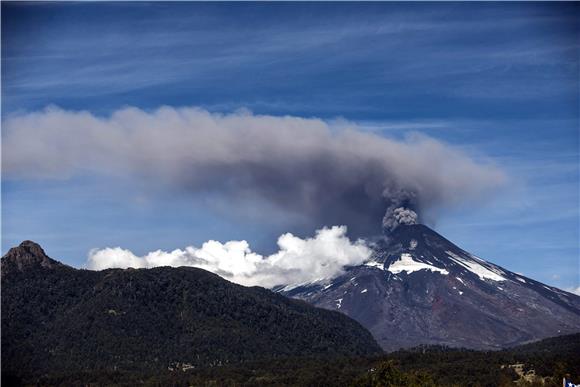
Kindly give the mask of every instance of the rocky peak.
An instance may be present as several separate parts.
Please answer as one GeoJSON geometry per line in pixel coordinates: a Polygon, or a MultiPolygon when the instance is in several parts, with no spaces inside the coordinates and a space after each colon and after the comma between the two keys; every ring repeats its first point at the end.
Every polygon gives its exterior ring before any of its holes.
{"type": "Polygon", "coordinates": [[[3,273],[10,268],[16,269],[20,271],[27,269],[36,267],[49,268],[61,267],[65,266],[59,262],[54,260],[47,256],[40,245],[32,241],[26,240],[21,243],[18,247],[12,247],[2,259],[2,271],[3,273]]]}

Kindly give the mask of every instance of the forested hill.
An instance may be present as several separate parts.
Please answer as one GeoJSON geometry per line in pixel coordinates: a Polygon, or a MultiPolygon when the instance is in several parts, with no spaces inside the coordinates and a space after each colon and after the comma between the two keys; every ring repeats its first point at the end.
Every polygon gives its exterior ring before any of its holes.
{"type": "Polygon", "coordinates": [[[101,271],[77,270],[49,258],[37,244],[27,241],[9,251],[2,259],[2,371],[28,379],[49,373],[54,374],[101,371],[147,371],[177,369],[298,356],[324,357],[373,355],[382,352],[369,332],[356,322],[342,314],[313,307],[302,301],[292,300],[259,287],[248,288],[231,283],[214,274],[195,268],[116,269],[101,271]]]}

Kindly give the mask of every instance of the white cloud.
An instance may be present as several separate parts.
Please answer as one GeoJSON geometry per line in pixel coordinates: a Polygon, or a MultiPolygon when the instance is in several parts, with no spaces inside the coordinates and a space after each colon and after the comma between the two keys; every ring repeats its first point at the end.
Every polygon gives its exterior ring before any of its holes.
{"type": "Polygon", "coordinates": [[[253,252],[246,241],[231,241],[224,243],[212,240],[204,243],[200,248],[189,246],[182,250],[178,249],[168,252],[157,250],[140,257],[125,249],[118,247],[92,250],[89,255],[86,267],[93,270],[102,270],[108,268],[148,268],[162,266],[189,266],[201,268],[215,273],[233,282],[248,286],[258,285],[268,287],[309,282],[324,278],[332,278],[342,273],[344,266],[360,264],[369,258],[371,251],[362,239],[352,243],[346,235],[347,230],[346,226],[336,226],[318,230],[313,238],[302,239],[290,233],[282,234],[278,240],[279,251],[269,256],[263,256],[253,252]]]}

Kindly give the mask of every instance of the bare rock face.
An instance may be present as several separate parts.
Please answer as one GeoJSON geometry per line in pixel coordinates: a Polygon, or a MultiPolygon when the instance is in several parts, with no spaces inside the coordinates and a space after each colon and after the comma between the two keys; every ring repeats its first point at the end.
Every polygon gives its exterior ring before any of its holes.
{"type": "Polygon", "coordinates": [[[372,258],[363,265],[348,268],[344,274],[334,279],[296,287],[288,286],[276,290],[283,294],[309,302],[316,306],[342,312],[358,321],[369,330],[384,349],[390,351],[425,344],[436,344],[477,349],[498,349],[554,336],[580,332],[580,297],[509,271],[466,252],[424,225],[401,225],[388,237],[376,244],[372,258]]]}
{"type": "Polygon", "coordinates": [[[25,240],[17,247],[11,248],[2,260],[2,276],[13,270],[22,271],[27,269],[42,268],[47,268],[49,269],[66,266],[61,263],[52,259],[46,255],[44,251],[40,245],[30,240],[25,240]]]}

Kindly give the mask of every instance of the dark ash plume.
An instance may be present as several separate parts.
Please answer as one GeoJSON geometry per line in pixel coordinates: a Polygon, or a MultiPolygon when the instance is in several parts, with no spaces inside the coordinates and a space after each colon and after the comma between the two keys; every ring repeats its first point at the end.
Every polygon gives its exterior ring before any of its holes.
{"type": "Polygon", "coordinates": [[[411,225],[419,223],[418,216],[416,212],[408,208],[404,207],[398,207],[393,209],[389,208],[383,218],[383,227],[386,232],[390,232],[400,225],[411,225]]]}
{"type": "Polygon", "coordinates": [[[391,230],[399,224],[422,221],[425,211],[483,198],[503,183],[505,175],[492,165],[478,163],[456,149],[430,138],[418,136],[399,141],[357,130],[355,123],[348,129],[340,129],[318,119],[253,115],[247,112],[238,112],[226,115],[213,114],[201,109],[164,107],[152,112],[131,108],[119,110],[107,118],[100,118],[86,112],[72,112],[52,108],[39,112],[10,117],[4,121],[4,173],[7,178],[62,178],[83,172],[129,176],[140,179],[154,186],[189,193],[209,192],[233,209],[249,203],[266,202],[278,209],[299,216],[309,231],[327,225],[347,225],[352,236],[374,235],[380,233],[382,218],[384,229],[391,230]]]}
{"type": "Polygon", "coordinates": [[[420,223],[420,220],[418,214],[414,209],[418,208],[419,204],[417,200],[417,195],[414,191],[400,190],[384,190],[383,195],[386,202],[390,203],[383,217],[382,223],[384,232],[388,233],[392,231],[401,224],[405,224],[407,225],[420,223]]]}

